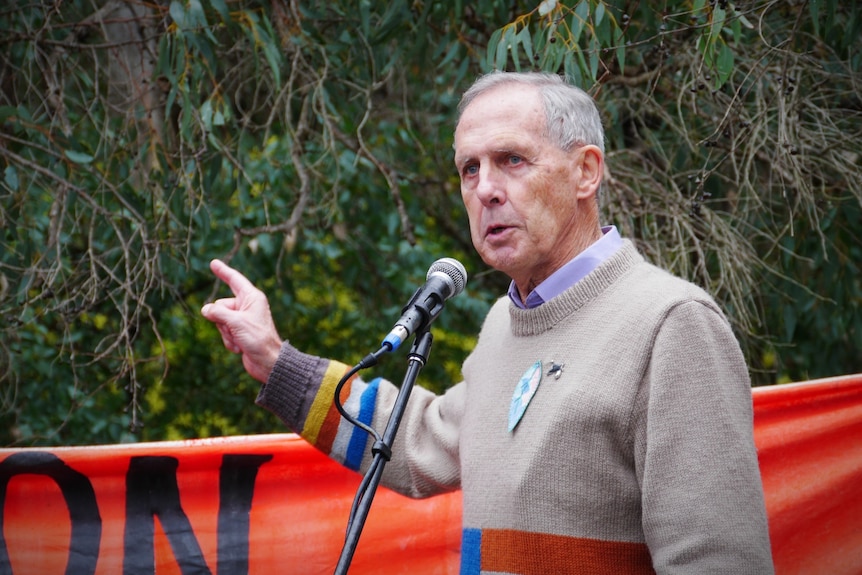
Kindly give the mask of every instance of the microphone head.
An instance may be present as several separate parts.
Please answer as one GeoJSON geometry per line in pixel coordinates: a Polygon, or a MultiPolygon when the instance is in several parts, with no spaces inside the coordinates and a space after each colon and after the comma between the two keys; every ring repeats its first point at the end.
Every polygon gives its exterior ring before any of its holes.
{"type": "Polygon", "coordinates": [[[452,294],[448,297],[453,297],[461,293],[466,285],[467,277],[467,273],[463,265],[458,261],[452,258],[441,258],[432,263],[427,274],[426,279],[430,279],[433,274],[438,273],[445,274],[451,281],[453,285],[452,294]]]}

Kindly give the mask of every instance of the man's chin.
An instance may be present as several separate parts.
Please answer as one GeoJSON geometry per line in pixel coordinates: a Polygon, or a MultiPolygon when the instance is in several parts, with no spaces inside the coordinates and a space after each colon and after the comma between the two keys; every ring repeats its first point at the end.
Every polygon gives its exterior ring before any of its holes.
{"type": "Polygon", "coordinates": [[[518,268],[516,254],[512,248],[496,248],[494,249],[487,249],[479,252],[484,262],[489,266],[511,277],[513,272],[518,268]]]}

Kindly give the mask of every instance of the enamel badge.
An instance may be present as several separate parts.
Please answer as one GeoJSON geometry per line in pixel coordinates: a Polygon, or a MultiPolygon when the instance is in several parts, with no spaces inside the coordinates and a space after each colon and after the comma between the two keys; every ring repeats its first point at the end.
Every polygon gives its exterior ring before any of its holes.
{"type": "Polygon", "coordinates": [[[542,361],[535,361],[526,371],[517,384],[513,393],[509,414],[508,427],[509,432],[513,431],[520,421],[529,403],[533,397],[542,379],[542,361]]]}

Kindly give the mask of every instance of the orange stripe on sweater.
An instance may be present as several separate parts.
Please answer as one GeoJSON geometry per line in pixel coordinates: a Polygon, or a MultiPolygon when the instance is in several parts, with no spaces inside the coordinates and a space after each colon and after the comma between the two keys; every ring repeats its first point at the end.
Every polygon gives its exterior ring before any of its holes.
{"type": "Polygon", "coordinates": [[[483,529],[481,539],[481,571],[516,573],[523,575],[560,575],[567,574],[590,575],[606,575],[610,573],[621,575],[654,575],[650,554],[646,545],[642,543],[620,542],[509,530],[491,530],[483,529]]]}

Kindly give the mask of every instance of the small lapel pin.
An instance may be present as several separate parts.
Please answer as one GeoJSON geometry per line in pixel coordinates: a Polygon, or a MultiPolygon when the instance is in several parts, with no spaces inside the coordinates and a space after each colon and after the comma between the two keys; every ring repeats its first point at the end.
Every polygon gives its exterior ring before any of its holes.
{"type": "Polygon", "coordinates": [[[562,374],[565,364],[561,363],[562,364],[558,364],[551,360],[552,367],[548,370],[547,374],[549,377],[553,376],[555,380],[559,380],[562,374]]]}

